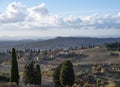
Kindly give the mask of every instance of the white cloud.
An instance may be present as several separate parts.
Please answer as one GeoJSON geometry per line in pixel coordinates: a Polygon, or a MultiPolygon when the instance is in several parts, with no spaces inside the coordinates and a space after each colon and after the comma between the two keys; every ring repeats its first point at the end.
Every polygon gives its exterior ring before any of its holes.
{"type": "Polygon", "coordinates": [[[45,3],[41,3],[40,5],[29,8],[28,7],[29,14],[27,20],[28,21],[34,21],[34,20],[38,21],[42,23],[48,21],[48,15],[49,15],[48,11],[45,7],[45,3]]]}
{"type": "MultiPolygon", "coordinates": [[[[120,27],[120,13],[117,14],[112,16],[110,15],[106,15],[100,16],[99,14],[95,14],[87,16],[82,16],[76,17],[78,16],[72,16],[64,17],[57,15],[58,16],[49,15],[49,12],[45,5],[45,3],[42,3],[37,6],[31,7],[28,8],[28,7],[24,5],[19,2],[13,2],[9,4],[5,13],[1,13],[0,16],[0,30],[2,30],[2,32],[6,30],[12,32],[10,31],[18,32],[14,35],[19,34],[19,32],[21,32],[20,34],[24,33],[27,35],[33,34],[32,32],[33,30],[35,34],[36,32],[38,36],[39,34],[39,32],[42,35],[48,35],[44,33],[49,33],[50,31],[52,35],[59,35],[63,33],[65,36],[65,31],[68,32],[70,33],[68,34],[75,33],[77,30],[77,33],[77,34],[81,34],[83,33],[79,32],[78,31],[81,31],[89,29],[89,30],[94,29],[114,29],[119,29],[120,27]],[[29,31],[31,31],[31,33],[26,33],[29,31]],[[74,29],[75,31],[75,32],[73,31],[74,29]],[[53,31],[54,33],[54,34],[52,33],[53,31]],[[59,32],[61,33],[56,33],[59,32]],[[70,32],[69,31],[70,29],[70,32]],[[72,29],[72,32],[71,31],[72,29]],[[26,32],[23,32],[24,31],[26,32]]],[[[4,33],[5,35],[5,32],[4,33]]]]}
{"type": "Polygon", "coordinates": [[[26,7],[20,3],[19,2],[17,3],[18,2],[13,2],[8,5],[6,13],[2,14],[0,14],[0,23],[13,23],[20,22],[24,21],[26,16],[28,16],[26,14],[27,10],[26,12],[26,7]]]}
{"type": "MultiPolygon", "coordinates": [[[[19,24],[21,25],[23,21],[23,23],[24,23],[22,27],[23,27],[23,29],[27,28],[27,29],[31,28],[35,29],[34,28],[40,29],[38,28],[42,29],[40,28],[46,29],[51,27],[56,28],[54,27],[59,28],[75,28],[79,29],[92,27],[93,28],[120,28],[120,13],[116,14],[118,15],[111,16],[109,15],[101,16],[97,14],[95,14],[88,16],[77,17],[71,16],[65,17],[57,16],[53,16],[49,15],[48,9],[45,7],[45,3],[42,3],[37,6],[31,7],[29,8],[19,2],[13,2],[8,5],[6,13],[4,13],[0,14],[0,23],[4,23],[2,24],[9,23],[15,23],[19,25],[19,24]]],[[[21,30],[21,26],[20,27],[21,30]]]]}

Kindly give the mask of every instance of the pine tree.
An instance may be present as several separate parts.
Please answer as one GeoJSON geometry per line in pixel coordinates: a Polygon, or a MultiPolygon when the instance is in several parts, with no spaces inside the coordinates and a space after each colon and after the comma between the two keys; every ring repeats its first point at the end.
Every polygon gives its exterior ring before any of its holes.
{"type": "Polygon", "coordinates": [[[11,73],[10,78],[10,82],[16,82],[17,86],[19,83],[19,76],[18,65],[17,61],[15,48],[12,49],[11,63],[11,71],[10,75],[11,73]]]}
{"type": "Polygon", "coordinates": [[[74,73],[73,66],[71,62],[69,61],[65,61],[62,65],[62,67],[60,71],[60,82],[62,86],[66,87],[67,86],[71,87],[74,83],[75,78],[74,73]]]}

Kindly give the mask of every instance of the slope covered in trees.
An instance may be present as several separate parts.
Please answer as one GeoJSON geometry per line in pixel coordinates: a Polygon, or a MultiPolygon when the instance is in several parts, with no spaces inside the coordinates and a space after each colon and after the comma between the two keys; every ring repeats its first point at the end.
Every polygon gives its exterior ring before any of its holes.
{"type": "Polygon", "coordinates": [[[108,50],[120,51],[120,42],[117,42],[113,43],[106,43],[105,45],[108,50]]]}
{"type": "Polygon", "coordinates": [[[93,46],[94,45],[103,45],[105,43],[120,42],[120,38],[97,38],[81,37],[58,37],[56,38],[45,40],[40,41],[42,40],[31,40],[26,42],[24,41],[11,41],[13,42],[9,41],[7,42],[1,41],[0,44],[0,51],[7,50],[5,49],[10,49],[14,47],[18,49],[25,49],[29,48],[34,49],[49,49],[64,48],[77,47],[75,46],[80,47],[83,45],[85,47],[89,47],[89,45],[93,46]]]}

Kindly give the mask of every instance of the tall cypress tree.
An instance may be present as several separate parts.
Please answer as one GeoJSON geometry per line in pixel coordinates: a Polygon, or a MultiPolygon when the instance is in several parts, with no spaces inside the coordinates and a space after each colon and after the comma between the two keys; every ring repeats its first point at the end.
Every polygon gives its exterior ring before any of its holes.
{"type": "Polygon", "coordinates": [[[40,85],[41,85],[41,74],[40,65],[37,64],[36,67],[38,76],[37,74],[36,78],[37,76],[37,84],[40,85]]]}
{"type": "Polygon", "coordinates": [[[67,86],[71,87],[74,83],[75,78],[74,73],[73,66],[71,62],[69,61],[65,61],[62,65],[62,67],[60,73],[60,82],[62,86],[66,87],[67,86]]]}
{"type": "Polygon", "coordinates": [[[55,84],[55,87],[62,87],[60,81],[60,71],[62,66],[62,62],[60,65],[56,67],[53,71],[53,75],[51,76],[53,76],[53,80],[55,84]]]}
{"type": "Polygon", "coordinates": [[[12,48],[11,62],[11,69],[10,78],[10,82],[16,82],[17,86],[19,83],[19,76],[18,65],[17,61],[15,48],[12,48]]]}

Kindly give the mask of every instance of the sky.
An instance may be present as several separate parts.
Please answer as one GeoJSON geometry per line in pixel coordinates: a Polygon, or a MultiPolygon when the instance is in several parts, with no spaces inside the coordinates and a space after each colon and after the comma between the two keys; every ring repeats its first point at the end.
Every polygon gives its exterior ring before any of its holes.
{"type": "Polygon", "coordinates": [[[119,6],[120,1],[118,0],[69,0],[0,0],[0,39],[33,39],[47,37],[67,36],[71,36],[96,37],[120,37],[120,4],[119,6]]]}

